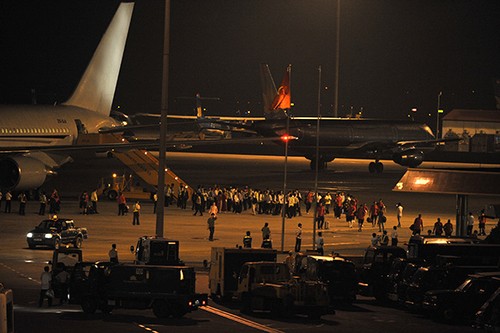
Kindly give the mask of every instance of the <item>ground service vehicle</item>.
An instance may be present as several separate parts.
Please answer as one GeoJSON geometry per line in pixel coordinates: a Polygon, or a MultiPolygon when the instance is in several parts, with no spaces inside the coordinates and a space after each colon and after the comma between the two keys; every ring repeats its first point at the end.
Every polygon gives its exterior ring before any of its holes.
{"type": "Polygon", "coordinates": [[[236,295],[241,302],[241,312],[250,312],[254,310],[259,310],[270,311],[282,316],[289,316],[295,313],[305,314],[312,318],[319,318],[323,315],[332,312],[329,306],[329,300],[327,286],[323,282],[303,280],[296,276],[292,277],[289,267],[285,263],[267,262],[247,262],[242,266],[238,281],[238,286],[236,295]]]}
{"type": "Polygon", "coordinates": [[[75,227],[73,219],[59,218],[55,215],[54,218],[45,220],[39,223],[40,224],[27,233],[27,241],[29,248],[33,249],[37,246],[47,246],[58,250],[60,246],[64,244],[72,244],[75,248],[79,248],[83,245],[83,240],[88,238],[87,228],[75,227]]]}
{"type": "MultiPolygon", "coordinates": [[[[152,265],[173,265],[180,266],[185,265],[179,257],[179,241],[167,239],[159,237],[144,236],[139,238],[135,250],[135,264],[152,265]]],[[[134,251],[132,245],[131,250],[134,251]]]]}
{"type": "Polygon", "coordinates": [[[500,286],[500,272],[489,272],[487,273],[480,273],[471,275],[460,286],[453,290],[433,290],[426,293],[423,304],[424,308],[434,315],[437,319],[441,319],[448,322],[453,322],[459,320],[471,320],[473,316],[479,309],[492,295],[500,286]]]}
{"type": "Polygon", "coordinates": [[[299,253],[295,256],[294,275],[300,276],[303,280],[319,281],[323,282],[327,285],[330,301],[332,303],[351,303],[356,300],[358,285],[357,277],[354,262],[338,256],[334,257],[330,256],[308,255],[299,253]]]}
{"type": "Polygon", "coordinates": [[[238,286],[238,276],[244,263],[252,261],[271,261],[275,262],[277,257],[277,251],[272,249],[231,248],[213,247],[211,253],[211,258],[209,276],[209,286],[211,298],[215,300],[224,299],[231,299],[233,295],[237,290],[238,286]]]}
{"type": "Polygon", "coordinates": [[[359,280],[358,285],[360,294],[366,296],[373,296],[380,300],[385,300],[391,287],[387,277],[390,271],[393,260],[397,258],[406,258],[406,250],[400,247],[394,246],[387,246],[371,247],[371,246],[366,249],[363,264],[358,275],[359,280]]]}
{"type": "Polygon", "coordinates": [[[152,194],[155,189],[151,186],[148,191],[138,184],[134,183],[132,175],[120,175],[114,174],[109,178],[102,178],[97,190],[98,195],[104,196],[110,200],[116,200],[119,194],[119,193],[123,193],[127,199],[142,200],[148,200],[152,199],[152,194]]]}
{"type": "Polygon", "coordinates": [[[436,263],[437,256],[440,255],[445,256],[472,257],[476,257],[477,260],[490,260],[492,255],[498,260],[498,253],[500,253],[500,244],[488,244],[478,239],[467,237],[451,237],[429,236],[422,236],[416,235],[410,237],[408,244],[408,258],[417,258],[425,260],[430,264],[436,263]]]}
{"type": "Polygon", "coordinates": [[[203,305],[207,305],[207,294],[195,294],[195,273],[193,267],[179,266],[162,266],[129,264],[101,265],[96,264],[91,266],[86,284],[80,291],[81,307],[85,313],[93,313],[98,309],[105,313],[109,313],[115,308],[145,309],[152,308],[155,315],[159,318],[165,318],[169,316],[179,318],[203,305]]]}

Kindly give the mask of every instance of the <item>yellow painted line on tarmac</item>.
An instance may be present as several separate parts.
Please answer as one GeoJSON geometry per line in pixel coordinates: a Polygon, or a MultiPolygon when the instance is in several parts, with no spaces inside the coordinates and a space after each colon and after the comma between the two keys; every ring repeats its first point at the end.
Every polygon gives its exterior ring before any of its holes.
{"type": "Polygon", "coordinates": [[[142,324],[137,323],[133,323],[136,325],[140,328],[144,329],[146,331],[153,333],[159,333],[159,332],[153,329],[142,324]]]}
{"type": "Polygon", "coordinates": [[[204,306],[199,308],[203,310],[217,315],[233,321],[256,329],[264,332],[273,333],[285,333],[277,329],[274,329],[264,325],[244,318],[228,312],[209,306],[204,306]]]}

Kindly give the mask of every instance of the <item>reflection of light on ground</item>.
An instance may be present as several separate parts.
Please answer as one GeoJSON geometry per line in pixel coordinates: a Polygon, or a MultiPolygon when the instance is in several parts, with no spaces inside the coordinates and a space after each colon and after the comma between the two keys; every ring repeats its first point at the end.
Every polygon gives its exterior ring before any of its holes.
{"type": "Polygon", "coordinates": [[[81,313],[82,311],[79,307],[77,308],[72,309],[64,308],[65,309],[54,307],[55,306],[49,307],[44,307],[40,308],[38,307],[34,307],[20,306],[15,304],[14,306],[15,310],[19,312],[34,313],[51,313],[55,314],[70,313],[81,313]]]}

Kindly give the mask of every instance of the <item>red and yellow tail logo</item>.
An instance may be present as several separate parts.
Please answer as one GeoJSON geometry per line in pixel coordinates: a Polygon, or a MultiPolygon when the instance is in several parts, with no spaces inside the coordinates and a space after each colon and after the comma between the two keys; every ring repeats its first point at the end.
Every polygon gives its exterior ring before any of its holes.
{"type": "Polygon", "coordinates": [[[290,81],[290,65],[286,71],[281,84],[278,89],[278,93],[274,99],[272,103],[272,110],[283,109],[291,109],[291,104],[290,81]]]}

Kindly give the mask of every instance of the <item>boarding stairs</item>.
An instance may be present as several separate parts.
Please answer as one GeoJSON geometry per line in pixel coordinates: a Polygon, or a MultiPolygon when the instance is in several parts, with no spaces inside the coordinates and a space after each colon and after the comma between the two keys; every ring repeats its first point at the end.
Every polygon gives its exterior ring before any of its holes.
{"type": "MultiPolygon", "coordinates": [[[[157,188],[158,177],[159,161],[152,153],[144,149],[131,149],[127,150],[120,150],[112,151],[112,155],[119,159],[122,163],[132,170],[142,181],[151,187],[157,188]]],[[[96,144],[117,143],[126,142],[125,138],[118,134],[85,134],[79,135],[78,142],[80,144],[96,144]]],[[[190,186],[170,169],[166,167],[165,172],[165,185],[169,185],[174,184],[173,194],[176,200],[181,187],[185,187],[187,190],[190,198],[193,192],[193,188],[190,186]]]]}

